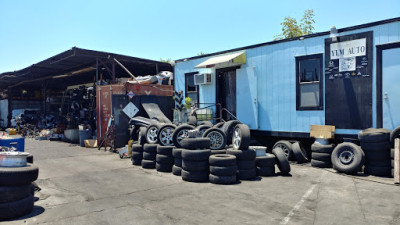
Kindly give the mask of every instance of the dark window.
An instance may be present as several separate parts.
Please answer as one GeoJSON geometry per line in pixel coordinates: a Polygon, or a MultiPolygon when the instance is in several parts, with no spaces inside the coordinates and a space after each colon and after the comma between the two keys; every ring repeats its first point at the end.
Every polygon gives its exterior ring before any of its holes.
{"type": "Polygon", "coordinates": [[[310,55],[306,56],[296,57],[296,91],[297,95],[296,100],[296,110],[323,110],[323,79],[322,70],[323,72],[322,63],[322,54],[317,54],[315,55],[310,55]]]}
{"type": "Polygon", "coordinates": [[[199,100],[198,85],[195,85],[194,80],[194,75],[199,73],[197,72],[193,72],[191,73],[186,73],[185,76],[185,97],[190,97],[192,100],[192,104],[194,104],[198,103],[199,100]]]}

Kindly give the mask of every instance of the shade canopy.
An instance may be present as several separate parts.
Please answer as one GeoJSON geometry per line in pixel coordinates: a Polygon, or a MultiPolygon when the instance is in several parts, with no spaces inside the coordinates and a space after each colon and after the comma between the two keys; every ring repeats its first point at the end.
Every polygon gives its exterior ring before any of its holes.
{"type": "Polygon", "coordinates": [[[245,64],[246,62],[246,54],[243,50],[242,52],[233,53],[231,54],[213,57],[208,59],[194,67],[197,68],[205,68],[218,67],[219,65],[226,64],[245,64]]]}

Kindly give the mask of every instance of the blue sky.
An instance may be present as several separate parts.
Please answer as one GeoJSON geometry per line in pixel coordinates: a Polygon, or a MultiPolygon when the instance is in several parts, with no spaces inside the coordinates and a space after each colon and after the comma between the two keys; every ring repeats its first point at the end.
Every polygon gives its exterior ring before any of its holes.
{"type": "Polygon", "coordinates": [[[0,0],[0,73],[8,71],[18,70],[69,49],[74,46],[89,49],[116,53],[151,59],[178,59],[193,56],[200,52],[208,53],[270,41],[281,32],[280,24],[286,16],[296,17],[299,21],[306,9],[313,9],[315,14],[315,32],[328,31],[333,24],[338,28],[346,27],[400,16],[400,0],[382,0],[378,1],[364,0],[337,0],[333,1],[313,0],[281,0],[277,1],[257,0],[238,1],[234,0],[157,0],[111,0],[107,1],[99,0],[71,0],[67,1],[49,0],[0,0]]]}

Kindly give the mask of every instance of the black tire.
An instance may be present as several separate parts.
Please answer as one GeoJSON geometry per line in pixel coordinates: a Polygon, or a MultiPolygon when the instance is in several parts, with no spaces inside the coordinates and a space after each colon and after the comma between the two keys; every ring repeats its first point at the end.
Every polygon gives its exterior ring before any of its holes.
{"type": "Polygon", "coordinates": [[[182,168],[175,165],[173,165],[172,168],[172,174],[177,176],[181,176],[181,172],[182,168]]]}
{"type": "Polygon", "coordinates": [[[210,127],[213,127],[214,126],[212,122],[208,121],[203,121],[199,123],[200,127],[202,125],[206,125],[210,127]]]}
{"type": "Polygon", "coordinates": [[[156,154],[154,153],[143,152],[143,158],[141,159],[155,161],[156,159],[156,154]]]}
{"type": "Polygon", "coordinates": [[[335,146],[336,145],[332,144],[325,145],[317,143],[313,143],[311,146],[311,151],[317,153],[322,153],[331,154],[335,146]]]}
{"type": "Polygon", "coordinates": [[[325,168],[330,168],[332,167],[332,163],[329,161],[321,161],[313,159],[311,159],[311,165],[312,167],[325,168]]]}
{"type": "Polygon", "coordinates": [[[391,163],[391,168],[394,168],[394,160],[392,158],[391,163]]]}
{"type": "Polygon", "coordinates": [[[331,161],[334,169],[340,172],[348,174],[353,174],[358,172],[364,164],[365,160],[365,156],[360,146],[349,142],[347,143],[342,143],[336,146],[332,153],[331,157],[331,161]]]}
{"type": "Polygon", "coordinates": [[[10,185],[26,185],[31,183],[37,179],[38,177],[39,169],[37,166],[28,163],[27,166],[23,167],[0,167],[0,186],[5,185],[3,186],[10,185]]]}
{"type": "Polygon", "coordinates": [[[146,134],[147,128],[143,126],[142,126],[137,130],[139,131],[138,136],[138,144],[143,146],[146,142],[146,134]]]}
{"type": "Polygon", "coordinates": [[[221,166],[219,167],[227,166],[231,166],[236,165],[236,158],[234,155],[222,154],[218,154],[216,155],[211,155],[209,158],[209,164],[212,166],[221,166]]]}
{"type": "Polygon", "coordinates": [[[274,144],[273,149],[278,148],[278,147],[282,149],[283,150],[286,157],[287,158],[290,160],[293,160],[294,156],[294,154],[292,150],[292,144],[288,141],[284,140],[280,140],[274,144]]]}
{"type": "Polygon", "coordinates": [[[291,170],[289,162],[284,152],[281,148],[277,147],[279,148],[274,148],[272,151],[272,153],[276,156],[277,160],[277,165],[282,174],[286,174],[290,173],[290,169],[291,170]]]}
{"type": "Polygon", "coordinates": [[[227,138],[227,145],[233,144],[232,143],[232,139],[233,131],[236,125],[242,123],[238,120],[233,120],[225,122],[221,128],[221,129],[225,134],[227,138]]]}
{"type": "Polygon", "coordinates": [[[251,180],[256,178],[257,176],[256,168],[252,169],[246,170],[239,170],[237,176],[238,174],[238,179],[241,180],[251,180]]]}
{"type": "Polygon", "coordinates": [[[209,176],[209,181],[214,184],[233,184],[237,182],[236,174],[228,176],[219,176],[211,174],[209,176]]]}
{"type": "Polygon", "coordinates": [[[211,155],[224,154],[226,154],[226,150],[211,150],[211,155]]]}
{"type": "Polygon", "coordinates": [[[231,149],[227,149],[226,153],[230,155],[235,155],[238,161],[243,161],[255,160],[256,156],[256,152],[252,150],[236,150],[229,148],[231,149]]]}
{"type": "Polygon", "coordinates": [[[155,144],[144,144],[143,149],[143,151],[148,153],[152,153],[156,154],[157,152],[157,146],[159,145],[155,144]]]}
{"type": "Polygon", "coordinates": [[[387,142],[361,142],[361,148],[365,151],[379,151],[377,152],[384,151],[389,151],[390,147],[391,149],[390,142],[386,141],[387,142]]]}
{"type": "Polygon", "coordinates": [[[396,138],[400,138],[400,126],[398,127],[396,127],[390,134],[390,144],[393,149],[394,147],[394,143],[396,138]]]}
{"type": "Polygon", "coordinates": [[[188,150],[184,149],[183,151],[182,149],[182,158],[183,160],[194,161],[208,161],[209,155],[210,157],[211,151],[209,150],[188,150]]]}
{"type": "Polygon", "coordinates": [[[365,151],[365,157],[367,162],[376,161],[389,161],[391,159],[389,151],[383,151],[379,152],[373,151],[365,151]]]}
{"type": "Polygon", "coordinates": [[[227,138],[224,132],[221,130],[217,128],[213,127],[213,128],[208,129],[203,133],[203,137],[211,139],[210,140],[210,149],[213,150],[221,150],[225,148],[226,147],[227,139],[227,138]]]}
{"type": "Polygon", "coordinates": [[[213,126],[213,127],[221,129],[225,123],[226,122],[220,122],[216,124],[213,126]]]}
{"type": "Polygon", "coordinates": [[[274,176],[275,174],[275,166],[269,166],[267,167],[257,167],[257,175],[260,176],[265,177],[270,176],[274,176]]]}
{"type": "Polygon", "coordinates": [[[143,159],[141,163],[142,168],[147,169],[155,169],[156,163],[155,161],[143,159]]]}
{"type": "Polygon", "coordinates": [[[292,150],[295,156],[298,163],[303,163],[308,162],[307,153],[301,144],[302,143],[295,141],[292,145],[292,150]]]}
{"type": "Polygon", "coordinates": [[[238,169],[239,168],[235,165],[231,166],[210,166],[210,173],[214,175],[221,176],[229,176],[236,175],[238,169]]]}
{"type": "Polygon", "coordinates": [[[200,149],[208,149],[210,146],[210,139],[208,138],[185,138],[187,139],[183,139],[180,144],[181,144],[182,148],[187,149],[195,150],[200,149]]]}
{"type": "Polygon", "coordinates": [[[168,172],[168,173],[172,172],[172,170],[173,164],[172,164],[156,163],[156,171],[161,172],[168,172]]]}
{"type": "Polygon", "coordinates": [[[133,144],[133,141],[131,147],[131,152],[135,152],[142,153],[143,151],[143,146],[138,144],[133,144]]]}
{"type": "Polygon", "coordinates": [[[158,141],[159,144],[163,146],[174,146],[173,139],[172,140],[173,134],[174,130],[175,132],[176,126],[172,124],[167,124],[160,127],[157,137],[158,141]]]}
{"type": "Polygon", "coordinates": [[[200,133],[202,137],[204,133],[207,129],[208,129],[212,128],[212,124],[211,126],[209,125],[200,125],[196,127],[196,131],[197,129],[200,133]]]}
{"type": "Polygon", "coordinates": [[[131,155],[131,159],[134,160],[142,160],[143,158],[143,153],[141,152],[132,152],[131,155]]]}
{"type": "Polygon", "coordinates": [[[157,154],[168,156],[172,157],[172,155],[173,147],[171,146],[165,146],[159,145],[157,148],[157,154]]]}
{"type": "Polygon", "coordinates": [[[331,162],[331,154],[325,153],[320,153],[314,152],[311,154],[311,158],[315,160],[329,162],[331,162]]]}
{"type": "Polygon", "coordinates": [[[182,169],[193,172],[196,171],[200,172],[203,171],[205,172],[206,170],[208,173],[209,169],[209,165],[208,161],[194,161],[182,160],[182,169]]]}
{"type": "Polygon", "coordinates": [[[4,220],[23,216],[32,212],[34,204],[34,197],[30,194],[29,196],[20,200],[11,202],[5,203],[0,204],[0,220],[4,220]]]}
{"type": "Polygon", "coordinates": [[[33,156],[34,155],[30,154],[28,155],[26,161],[27,159],[27,163],[31,163],[32,165],[33,161],[33,156]]]}
{"type": "Polygon", "coordinates": [[[197,118],[194,116],[189,116],[188,119],[187,124],[194,126],[197,126],[197,118]]]}
{"type": "Polygon", "coordinates": [[[31,195],[31,189],[32,185],[30,184],[25,184],[27,185],[6,186],[0,186],[0,204],[3,203],[11,202],[20,200],[25,198],[31,195]]]}
{"type": "Polygon", "coordinates": [[[145,139],[146,137],[146,142],[150,144],[157,144],[159,142],[158,139],[158,135],[160,128],[161,127],[157,124],[152,124],[147,127],[146,132],[145,139]]]}
{"type": "Polygon", "coordinates": [[[391,159],[394,159],[394,151],[393,147],[390,151],[390,155],[391,159]]]}
{"type": "Polygon", "coordinates": [[[174,158],[171,156],[169,156],[158,154],[156,156],[156,162],[162,164],[171,164],[171,166],[174,162],[174,158]]]}
{"type": "Polygon", "coordinates": [[[172,152],[173,157],[176,158],[182,159],[182,148],[174,148],[172,152]]]}
{"type": "Polygon", "coordinates": [[[389,166],[384,167],[374,166],[366,165],[364,168],[364,173],[367,174],[377,176],[389,177],[391,174],[391,169],[393,169],[389,166]]]}
{"type": "Polygon", "coordinates": [[[358,138],[360,142],[389,142],[390,140],[390,131],[386,129],[380,128],[379,129],[373,128],[370,128],[363,130],[358,133],[358,138]]]}
{"type": "Polygon", "coordinates": [[[182,167],[182,159],[180,158],[174,158],[174,165],[178,167],[182,167]]]}
{"type": "Polygon", "coordinates": [[[246,150],[249,148],[251,140],[250,130],[248,126],[244,124],[237,124],[234,129],[232,136],[232,143],[233,149],[240,150],[246,150]]]}
{"type": "Polygon", "coordinates": [[[208,171],[202,172],[195,172],[187,171],[183,169],[182,168],[181,173],[182,180],[190,182],[207,182],[209,179],[209,175],[208,171]]]}
{"type": "Polygon", "coordinates": [[[380,161],[368,160],[367,156],[366,158],[365,162],[365,166],[371,166],[386,167],[390,167],[391,165],[391,159],[384,160],[380,161]]]}
{"type": "Polygon", "coordinates": [[[274,166],[277,162],[276,156],[274,154],[266,153],[266,156],[262,156],[256,157],[255,162],[256,160],[256,166],[259,167],[270,167],[274,166]]]}
{"type": "Polygon", "coordinates": [[[256,164],[254,160],[250,160],[252,161],[237,161],[238,170],[245,170],[254,169],[256,168],[256,164]]]}
{"type": "Polygon", "coordinates": [[[138,160],[140,159],[133,159],[132,161],[132,165],[141,165],[142,159],[138,160]]]}
{"type": "Polygon", "coordinates": [[[183,125],[178,126],[175,130],[173,134],[173,135],[172,139],[174,144],[176,148],[182,148],[181,143],[180,145],[181,140],[187,138],[188,136],[188,130],[192,130],[196,128],[195,127],[187,124],[183,124],[183,125]]]}

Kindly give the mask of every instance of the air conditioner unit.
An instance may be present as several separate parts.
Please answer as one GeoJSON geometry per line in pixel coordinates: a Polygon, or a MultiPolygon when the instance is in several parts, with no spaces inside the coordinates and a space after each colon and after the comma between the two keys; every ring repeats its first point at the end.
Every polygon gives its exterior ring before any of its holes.
{"type": "Polygon", "coordinates": [[[194,76],[194,81],[195,85],[202,85],[211,84],[212,82],[212,74],[210,73],[205,73],[201,74],[198,74],[194,76]]]}

